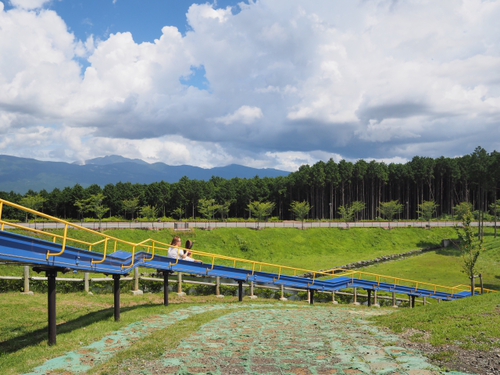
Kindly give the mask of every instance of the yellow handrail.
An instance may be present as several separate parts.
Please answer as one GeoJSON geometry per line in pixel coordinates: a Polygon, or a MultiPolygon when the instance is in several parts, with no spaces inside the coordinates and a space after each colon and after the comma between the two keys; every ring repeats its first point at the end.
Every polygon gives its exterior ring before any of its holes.
{"type": "MultiPolygon", "coordinates": [[[[96,261],[92,260],[91,263],[92,265],[97,264],[102,264],[106,260],[107,254],[107,249],[109,238],[105,238],[104,241],[104,250],[103,257],[100,261],[96,261]]],[[[101,243],[103,242],[101,241],[100,241],[101,243]]]]}
{"type": "Polygon", "coordinates": [[[124,268],[125,269],[129,269],[133,268],[133,267],[135,263],[135,255],[136,245],[134,245],[133,248],[132,253],[131,262],[130,266],[125,266],[123,263],[121,267],[123,271],[124,268]]]}
{"type": "Polygon", "coordinates": [[[67,239],[68,225],[69,224],[66,224],[64,229],[64,233],[62,247],[61,251],[58,253],[51,253],[50,250],[47,251],[46,260],[48,260],[50,256],[58,256],[62,255],[65,251],[67,239]]]}

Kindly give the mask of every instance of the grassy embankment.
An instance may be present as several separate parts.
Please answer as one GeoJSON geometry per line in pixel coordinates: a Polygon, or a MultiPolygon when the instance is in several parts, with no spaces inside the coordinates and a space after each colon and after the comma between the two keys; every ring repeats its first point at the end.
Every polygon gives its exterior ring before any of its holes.
{"type": "MultiPolygon", "coordinates": [[[[22,296],[17,293],[2,294],[0,333],[0,372],[4,374],[24,373],[48,359],[89,344],[129,324],[165,312],[161,294],[147,294],[140,297],[122,296],[122,318],[120,322],[113,322],[112,295],[58,294],[57,320],[58,324],[58,344],[50,348],[47,344],[47,295],[22,296]]],[[[195,249],[222,254],[310,269],[326,269],[361,260],[368,260],[386,255],[403,253],[422,247],[437,246],[443,238],[456,238],[453,229],[434,229],[430,230],[406,228],[388,231],[381,229],[310,229],[305,231],[286,229],[268,229],[261,231],[233,229],[182,233],[184,239],[190,238],[196,240],[195,249]]],[[[464,348],[486,350],[500,347],[500,316],[498,312],[499,294],[411,309],[401,309],[385,317],[377,318],[378,323],[399,332],[412,328],[421,332],[421,337],[428,336],[434,345],[453,344],[464,348]]],[[[446,249],[403,260],[390,262],[367,268],[371,272],[375,272],[446,285],[468,284],[461,270],[461,259],[456,251],[446,249]]],[[[225,312],[200,315],[180,327],[159,331],[150,339],[142,341],[132,349],[120,355],[121,361],[148,352],[148,358],[159,357],[166,347],[154,344],[168,341],[172,348],[186,335],[197,330],[199,326],[225,312]]],[[[495,239],[489,231],[485,241],[486,251],[480,256],[480,266],[487,287],[500,289],[498,270],[500,239],[495,239]]],[[[169,231],[153,232],[123,230],[108,233],[133,242],[139,242],[149,237],[168,242],[173,234],[169,231]]],[[[221,301],[213,297],[191,297],[180,299],[173,293],[169,312],[188,305],[189,301],[197,303],[233,303],[236,299],[231,297],[221,301]]],[[[1,266],[0,273],[12,272],[12,267],[1,266]]]]}
{"type": "MultiPolygon", "coordinates": [[[[242,229],[219,229],[212,231],[197,230],[179,233],[184,241],[189,238],[195,241],[194,249],[206,252],[311,270],[325,270],[360,261],[370,260],[394,254],[400,254],[419,249],[439,246],[443,239],[456,239],[456,234],[453,228],[434,228],[429,230],[420,228],[403,228],[388,230],[377,228],[356,228],[345,230],[335,228],[298,230],[294,229],[267,229],[259,231],[241,228],[242,229]]],[[[457,250],[449,248],[428,253],[407,259],[388,262],[364,269],[369,272],[450,286],[468,284],[468,280],[461,271],[462,260],[457,250]]],[[[479,267],[482,273],[485,287],[500,290],[500,279],[497,274],[500,257],[500,238],[493,238],[493,231],[486,231],[485,250],[479,259],[479,267]]],[[[137,243],[149,238],[169,243],[174,232],[169,230],[159,231],[129,230],[112,230],[105,233],[133,243],[137,243]]],[[[22,276],[22,267],[0,266],[0,276],[22,276]]],[[[90,241],[97,241],[89,233],[73,231],[72,236],[90,241]]]]}

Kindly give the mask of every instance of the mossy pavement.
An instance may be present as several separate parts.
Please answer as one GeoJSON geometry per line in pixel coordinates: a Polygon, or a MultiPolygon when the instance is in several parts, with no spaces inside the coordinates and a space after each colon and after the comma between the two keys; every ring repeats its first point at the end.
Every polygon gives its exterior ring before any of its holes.
{"type": "Polygon", "coordinates": [[[464,375],[458,372],[445,372],[434,366],[419,352],[404,348],[399,337],[379,329],[367,321],[365,317],[387,313],[391,310],[358,307],[303,305],[286,302],[278,304],[244,303],[238,304],[212,304],[185,308],[169,314],[159,315],[144,321],[132,324],[88,346],[49,361],[34,370],[28,375],[53,374],[83,374],[100,364],[107,362],[118,351],[128,348],[157,330],[166,328],[184,319],[188,319],[194,315],[222,309],[230,309],[227,314],[204,325],[196,332],[186,338],[173,350],[166,350],[161,359],[137,358],[121,363],[113,374],[287,374],[390,375],[436,375],[441,374],[464,375]]]}

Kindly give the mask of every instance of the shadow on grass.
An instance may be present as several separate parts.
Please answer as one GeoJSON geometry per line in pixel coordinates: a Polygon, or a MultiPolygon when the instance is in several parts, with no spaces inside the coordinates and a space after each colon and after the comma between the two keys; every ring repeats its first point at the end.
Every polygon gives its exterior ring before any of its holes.
{"type": "MultiPolygon", "coordinates": [[[[483,286],[484,288],[498,291],[499,289],[499,288],[498,284],[494,284],[484,283],[483,286]]],[[[477,288],[479,286],[477,282],[476,285],[477,288]]],[[[496,276],[496,278],[500,278],[499,276],[496,276]]]]}
{"type": "MultiPolygon", "coordinates": [[[[416,246],[418,246],[418,248],[422,249],[425,251],[430,251],[435,250],[442,249],[442,243],[441,241],[438,245],[436,242],[428,242],[424,240],[425,241],[421,241],[417,242],[416,246]]],[[[451,242],[448,247],[455,247],[453,243],[457,241],[451,241],[451,242]]]]}
{"type": "Polygon", "coordinates": [[[462,253],[460,249],[453,247],[449,247],[445,248],[441,248],[436,250],[436,254],[437,254],[445,256],[453,256],[457,257],[461,256],[462,253]]]}
{"type": "MultiPolygon", "coordinates": [[[[48,340],[48,327],[36,330],[0,343],[0,355],[13,353],[24,348],[36,345],[44,341],[48,340]]],[[[106,320],[112,318],[114,315],[114,307],[105,309],[90,313],[68,322],[57,325],[57,335],[74,331],[90,325],[98,321],[106,320]]],[[[139,308],[155,307],[159,306],[155,304],[153,305],[145,305],[126,307],[120,309],[121,313],[139,308]]]]}

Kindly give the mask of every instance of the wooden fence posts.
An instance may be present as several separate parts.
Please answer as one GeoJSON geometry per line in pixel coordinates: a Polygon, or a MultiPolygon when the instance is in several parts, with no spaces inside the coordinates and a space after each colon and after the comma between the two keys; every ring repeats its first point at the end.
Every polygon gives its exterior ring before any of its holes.
{"type": "MultiPolygon", "coordinates": [[[[221,278],[216,276],[215,283],[206,281],[188,280],[183,280],[183,273],[177,273],[177,291],[179,296],[184,296],[187,294],[183,290],[183,283],[190,284],[214,285],[215,289],[215,295],[219,298],[225,297],[221,292],[221,278]]],[[[23,277],[13,276],[0,276],[0,280],[22,280],[24,285],[22,294],[31,296],[34,292],[30,290],[30,283],[32,280],[41,281],[48,281],[47,277],[30,276],[30,266],[24,266],[23,273],[23,277]]],[[[57,277],[57,281],[76,282],[83,282],[85,292],[91,295],[91,282],[106,282],[115,281],[114,288],[118,287],[114,278],[91,278],[89,273],[85,272],[82,278],[57,277]]],[[[154,277],[140,276],[139,268],[136,268],[132,277],[121,277],[118,282],[128,281],[133,282],[132,295],[142,295],[143,291],[140,288],[140,280],[164,282],[164,276],[160,279],[154,277]]],[[[376,290],[373,294],[373,305],[370,301],[368,305],[376,307],[380,306],[377,300],[382,299],[391,301],[393,307],[398,308],[397,301],[408,301],[410,307],[415,307],[415,300],[410,296],[406,299],[396,298],[396,293],[393,292],[391,297],[379,297],[376,290]]],[[[257,285],[253,282],[249,282],[250,293],[249,298],[254,299],[259,298],[255,294],[255,288],[273,289],[281,291],[279,300],[284,301],[289,300],[285,296],[285,288],[282,284],[279,288],[274,287],[257,285]]],[[[332,304],[339,304],[335,297],[341,295],[352,296],[352,303],[359,306],[358,298],[359,294],[357,288],[353,288],[352,292],[332,291],[332,304]]],[[[311,290],[307,290],[307,301],[312,302],[311,290]]],[[[243,288],[238,284],[224,284],[230,286],[237,286],[237,288],[243,288]]],[[[371,292],[366,295],[359,295],[371,299],[371,292]]],[[[427,304],[427,299],[423,297],[422,303],[427,304]]],[[[171,274],[167,272],[167,277],[171,274]]],[[[478,275],[481,281],[482,277],[478,275]]],[[[438,298],[438,303],[441,302],[438,298]]]]}

